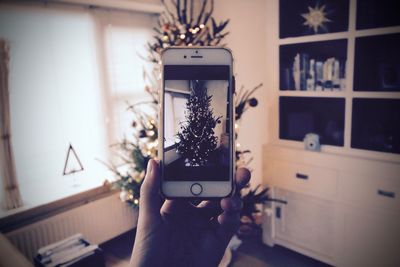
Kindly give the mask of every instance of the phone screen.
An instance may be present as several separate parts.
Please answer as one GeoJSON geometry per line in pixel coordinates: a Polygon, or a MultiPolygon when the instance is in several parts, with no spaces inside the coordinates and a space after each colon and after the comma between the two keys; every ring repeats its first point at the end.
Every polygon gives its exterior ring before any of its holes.
{"type": "Polygon", "coordinates": [[[163,161],[164,180],[171,181],[228,181],[230,177],[230,165],[232,161],[231,129],[230,116],[231,118],[230,88],[229,84],[230,70],[230,65],[164,65],[164,101],[163,120],[164,124],[163,161]]]}

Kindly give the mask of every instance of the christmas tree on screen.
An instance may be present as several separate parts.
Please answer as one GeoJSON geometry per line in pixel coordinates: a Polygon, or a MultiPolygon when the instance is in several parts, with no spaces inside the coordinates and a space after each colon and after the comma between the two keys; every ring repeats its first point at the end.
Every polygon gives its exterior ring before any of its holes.
{"type": "Polygon", "coordinates": [[[207,164],[210,155],[217,147],[217,143],[218,139],[215,135],[214,129],[217,123],[220,123],[220,117],[214,117],[212,108],[209,106],[213,96],[207,96],[207,89],[204,85],[204,81],[192,80],[190,83],[191,94],[186,104],[185,122],[181,123],[180,130],[177,135],[178,139],[177,146],[177,151],[185,160],[185,166],[203,166],[207,164]]]}

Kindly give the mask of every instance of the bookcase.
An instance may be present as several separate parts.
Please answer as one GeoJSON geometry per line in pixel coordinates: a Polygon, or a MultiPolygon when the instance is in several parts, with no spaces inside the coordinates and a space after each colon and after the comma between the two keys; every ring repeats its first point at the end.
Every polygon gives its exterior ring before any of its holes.
{"type": "Polygon", "coordinates": [[[270,188],[273,197],[287,200],[287,204],[272,203],[267,205],[263,223],[263,241],[269,245],[278,244],[335,266],[400,266],[400,256],[396,251],[400,244],[400,204],[400,18],[396,12],[397,8],[396,1],[384,0],[274,0],[269,2],[267,9],[269,25],[274,25],[268,31],[271,68],[268,68],[268,76],[272,78],[268,99],[269,108],[268,119],[268,142],[263,149],[263,182],[270,188]],[[305,150],[303,140],[306,133],[315,133],[320,136],[321,150],[317,152],[305,150]],[[316,21],[323,22],[321,26],[314,28],[316,21]]]}
{"type": "Polygon", "coordinates": [[[394,1],[367,0],[363,1],[353,0],[324,1],[306,0],[296,1],[295,5],[289,0],[274,0],[272,5],[279,16],[276,16],[278,29],[274,38],[273,69],[274,83],[269,96],[271,109],[269,118],[270,124],[269,139],[271,143],[298,148],[304,147],[302,141],[305,133],[317,133],[320,137],[323,152],[363,157],[380,160],[400,161],[400,77],[400,16],[394,15],[390,8],[394,8],[394,1]],[[305,26],[303,17],[312,8],[323,7],[326,16],[330,21],[325,23],[327,29],[320,28],[317,34],[305,26]],[[294,26],[290,27],[294,22],[301,25],[297,32],[293,31],[294,26]],[[297,17],[288,21],[287,16],[294,16],[297,8],[297,17]],[[381,15],[385,11],[386,17],[381,15]],[[334,19],[341,20],[336,23],[334,19]],[[370,8],[375,9],[375,14],[370,8]],[[297,107],[292,106],[297,102],[297,107]]]}

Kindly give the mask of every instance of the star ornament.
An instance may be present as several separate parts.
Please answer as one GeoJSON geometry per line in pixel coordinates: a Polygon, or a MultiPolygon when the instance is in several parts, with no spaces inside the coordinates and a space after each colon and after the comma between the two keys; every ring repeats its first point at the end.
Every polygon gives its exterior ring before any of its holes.
{"type": "Polygon", "coordinates": [[[309,12],[301,14],[301,15],[305,20],[306,21],[302,24],[306,26],[307,26],[311,29],[312,28],[313,29],[315,34],[318,33],[319,28],[323,29],[324,31],[328,30],[325,24],[325,23],[329,22],[333,22],[331,20],[327,18],[328,12],[325,11],[325,5],[320,6],[319,8],[318,2],[315,7],[308,7],[309,12]]]}

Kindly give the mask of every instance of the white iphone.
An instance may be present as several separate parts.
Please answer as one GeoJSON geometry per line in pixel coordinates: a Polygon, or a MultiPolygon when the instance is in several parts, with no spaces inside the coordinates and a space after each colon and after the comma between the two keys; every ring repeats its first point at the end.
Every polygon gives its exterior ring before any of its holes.
{"type": "Polygon", "coordinates": [[[232,73],[233,59],[231,52],[227,48],[209,47],[172,47],[165,50],[162,54],[162,90],[160,94],[160,103],[159,152],[162,181],[161,186],[161,191],[166,198],[199,198],[204,199],[228,197],[234,190],[235,153],[234,142],[234,117],[233,102],[234,80],[232,73]]]}

